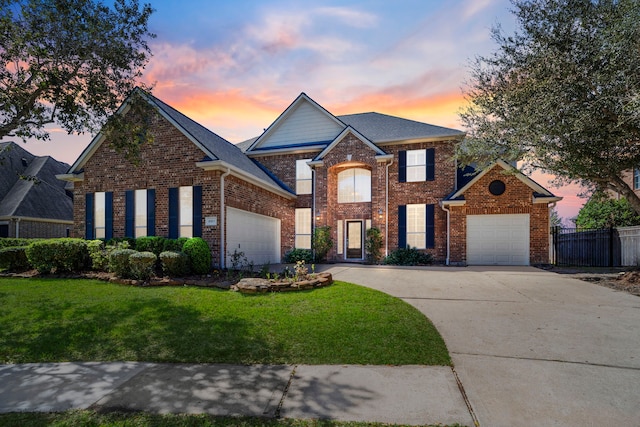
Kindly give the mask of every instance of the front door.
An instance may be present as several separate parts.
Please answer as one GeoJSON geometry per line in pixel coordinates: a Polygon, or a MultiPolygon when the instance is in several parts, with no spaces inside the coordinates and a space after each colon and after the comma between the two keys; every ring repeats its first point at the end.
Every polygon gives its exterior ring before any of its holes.
{"type": "Polygon", "coordinates": [[[363,232],[362,234],[363,222],[361,221],[347,221],[347,226],[346,247],[347,245],[346,258],[349,259],[363,259],[362,248],[362,240],[363,232]]]}

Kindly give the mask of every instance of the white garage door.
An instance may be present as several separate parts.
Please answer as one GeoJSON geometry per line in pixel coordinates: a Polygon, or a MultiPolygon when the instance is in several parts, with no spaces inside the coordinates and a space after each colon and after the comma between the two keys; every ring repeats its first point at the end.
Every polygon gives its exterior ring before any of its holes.
{"type": "Polygon", "coordinates": [[[280,262],[280,220],[278,219],[241,210],[233,208],[227,207],[227,236],[226,259],[227,267],[231,267],[231,261],[230,256],[234,251],[243,252],[248,261],[253,263],[256,267],[269,263],[275,264],[280,262]]]}
{"type": "Polygon", "coordinates": [[[529,265],[529,253],[530,239],[529,227],[530,219],[529,214],[511,214],[507,215],[467,215],[467,264],[472,265],[529,265]]]}

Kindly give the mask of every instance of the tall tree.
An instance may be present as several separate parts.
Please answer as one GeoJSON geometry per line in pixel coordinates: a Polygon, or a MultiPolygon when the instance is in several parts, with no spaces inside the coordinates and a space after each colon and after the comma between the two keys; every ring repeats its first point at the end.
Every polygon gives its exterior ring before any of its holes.
{"type": "Polygon", "coordinates": [[[472,63],[471,76],[465,91],[469,104],[459,115],[468,131],[466,142],[458,148],[458,158],[464,165],[474,162],[484,167],[499,157],[508,161],[522,160],[526,165],[555,174],[559,183],[578,182],[591,188],[610,189],[624,196],[636,212],[640,213],[640,199],[622,179],[622,172],[640,166],[640,0],[512,0],[513,10],[517,23],[515,34],[506,36],[499,25],[493,28],[492,37],[499,47],[491,56],[476,58],[472,63]]]}
{"type": "Polygon", "coordinates": [[[50,138],[45,125],[55,123],[70,133],[95,132],[103,126],[138,83],[143,70],[151,55],[147,40],[156,36],[147,29],[148,20],[153,10],[149,4],[140,5],[138,0],[113,0],[111,7],[94,0],[0,0],[0,138],[15,137],[25,140],[32,138],[45,140],[50,138]]]}

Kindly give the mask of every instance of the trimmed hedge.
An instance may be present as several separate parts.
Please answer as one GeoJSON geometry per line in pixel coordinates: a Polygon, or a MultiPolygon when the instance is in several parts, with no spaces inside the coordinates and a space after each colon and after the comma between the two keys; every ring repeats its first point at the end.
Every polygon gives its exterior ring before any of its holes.
{"type": "Polygon", "coordinates": [[[166,240],[164,237],[154,236],[147,236],[143,237],[138,237],[135,241],[135,249],[139,252],[151,252],[157,256],[163,251],[164,245],[166,240]]]}
{"type": "Polygon", "coordinates": [[[303,260],[306,264],[310,264],[314,262],[312,250],[306,249],[294,248],[285,254],[284,261],[286,263],[296,263],[303,260]]]}
{"type": "Polygon", "coordinates": [[[152,276],[157,258],[155,254],[146,250],[145,252],[136,252],[131,254],[128,259],[130,268],[130,274],[132,278],[140,280],[148,280],[152,276]]]}
{"type": "Polygon", "coordinates": [[[206,241],[198,237],[188,239],[184,244],[183,251],[189,258],[190,262],[190,268],[193,273],[201,275],[208,274],[211,270],[211,262],[212,260],[211,251],[206,241]]]}
{"type": "Polygon", "coordinates": [[[430,254],[419,251],[418,249],[407,246],[407,248],[400,248],[392,252],[384,259],[383,263],[389,265],[402,265],[406,266],[423,265],[427,265],[432,264],[434,258],[430,254]]]}
{"type": "Polygon", "coordinates": [[[43,240],[39,238],[0,238],[0,248],[15,247],[26,247],[30,244],[36,241],[43,240]]]}
{"type": "Polygon", "coordinates": [[[31,265],[30,265],[26,255],[26,246],[20,247],[6,247],[0,248],[0,269],[5,269],[11,271],[17,271],[15,272],[24,271],[30,269],[31,265]]]}
{"type": "Polygon", "coordinates": [[[173,277],[178,277],[183,276],[189,273],[189,257],[185,253],[176,251],[165,251],[160,254],[160,259],[162,266],[163,273],[168,276],[173,277]]]}
{"type": "Polygon", "coordinates": [[[119,277],[123,278],[127,278],[131,277],[131,272],[129,259],[132,254],[136,253],[136,251],[132,249],[117,249],[112,252],[109,256],[109,269],[119,277]]]}
{"type": "Polygon", "coordinates": [[[42,274],[47,274],[53,271],[58,272],[64,272],[79,271],[88,267],[91,263],[86,241],[81,239],[73,238],[61,238],[36,241],[30,244],[26,249],[26,253],[29,263],[42,274]]]}

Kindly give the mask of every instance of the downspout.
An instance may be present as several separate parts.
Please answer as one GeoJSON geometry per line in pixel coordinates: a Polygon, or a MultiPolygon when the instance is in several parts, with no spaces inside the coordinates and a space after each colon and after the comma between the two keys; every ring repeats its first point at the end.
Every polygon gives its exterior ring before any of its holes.
{"type": "Polygon", "coordinates": [[[557,202],[553,202],[548,205],[549,227],[549,233],[548,231],[549,239],[549,262],[555,265],[556,261],[556,250],[554,238],[556,231],[552,230],[551,220],[551,213],[557,204],[557,202]]]}
{"type": "Polygon", "coordinates": [[[220,268],[222,271],[225,267],[226,262],[225,249],[225,231],[226,225],[225,210],[225,177],[230,174],[230,170],[228,167],[226,171],[220,176],[220,268]]]}
{"type": "Polygon", "coordinates": [[[385,192],[386,190],[385,199],[386,208],[385,219],[385,256],[389,255],[388,245],[389,229],[388,231],[389,221],[389,168],[393,163],[393,158],[386,166],[386,187],[385,192]]]}
{"type": "Polygon", "coordinates": [[[311,168],[312,174],[312,191],[313,195],[312,200],[311,225],[312,239],[311,238],[312,253],[315,260],[315,248],[313,244],[313,234],[315,229],[316,223],[316,173],[315,166],[311,168]]]}
{"type": "Polygon", "coordinates": [[[446,252],[446,261],[445,263],[447,266],[450,265],[450,210],[444,206],[441,201],[440,205],[442,209],[446,212],[447,212],[447,232],[446,237],[447,235],[446,252]]]}

